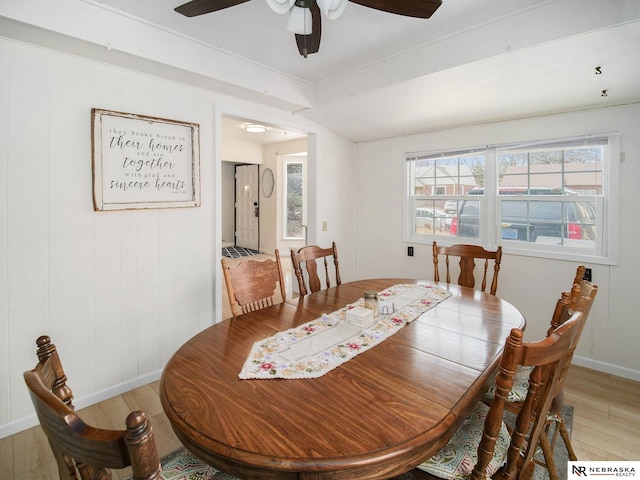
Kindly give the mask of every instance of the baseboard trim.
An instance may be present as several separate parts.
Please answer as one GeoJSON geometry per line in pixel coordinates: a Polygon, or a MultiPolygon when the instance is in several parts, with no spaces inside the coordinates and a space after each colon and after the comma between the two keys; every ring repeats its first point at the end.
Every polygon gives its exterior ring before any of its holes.
{"type": "MultiPolygon", "coordinates": [[[[135,389],[156,381],[161,378],[162,369],[134,378],[122,383],[79,398],[74,398],[74,404],[77,410],[81,409],[135,389]]],[[[31,415],[17,419],[5,424],[0,425],[0,439],[10,436],[39,424],[36,414],[31,415]]],[[[124,418],[123,420],[123,429],[124,427],[124,418]]]]}
{"type": "Polygon", "coordinates": [[[605,362],[600,361],[585,357],[578,356],[574,356],[572,362],[573,364],[594,370],[605,373],[636,381],[640,381],[640,371],[605,362]]]}

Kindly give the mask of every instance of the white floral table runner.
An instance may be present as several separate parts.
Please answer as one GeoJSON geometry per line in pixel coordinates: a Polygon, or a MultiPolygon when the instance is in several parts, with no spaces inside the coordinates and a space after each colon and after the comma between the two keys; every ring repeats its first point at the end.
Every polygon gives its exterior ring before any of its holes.
{"type": "Polygon", "coordinates": [[[255,343],[239,375],[240,379],[267,379],[278,378],[291,379],[320,377],[359,354],[368,350],[391,336],[425,312],[450,296],[450,292],[428,283],[394,285],[378,293],[378,299],[394,302],[395,310],[392,314],[377,316],[369,326],[363,327],[350,324],[346,318],[346,311],[360,304],[362,300],[312,321],[279,333],[255,343]]]}

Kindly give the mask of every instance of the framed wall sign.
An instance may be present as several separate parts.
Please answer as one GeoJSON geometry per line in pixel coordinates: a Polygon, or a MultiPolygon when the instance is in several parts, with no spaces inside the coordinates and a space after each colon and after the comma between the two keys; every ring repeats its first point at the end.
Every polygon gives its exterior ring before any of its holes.
{"type": "Polygon", "coordinates": [[[94,108],[92,112],[92,145],[94,210],[113,210],[188,207],[200,206],[199,149],[199,124],[98,109],[94,108]]]}

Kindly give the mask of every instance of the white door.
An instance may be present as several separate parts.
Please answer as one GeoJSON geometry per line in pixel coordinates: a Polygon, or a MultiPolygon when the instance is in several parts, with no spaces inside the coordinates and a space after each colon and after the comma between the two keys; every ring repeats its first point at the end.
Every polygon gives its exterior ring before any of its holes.
{"type": "Polygon", "coordinates": [[[244,165],[236,167],[236,185],[235,189],[236,195],[236,246],[256,250],[259,248],[259,198],[258,192],[259,176],[259,165],[244,165]]]}

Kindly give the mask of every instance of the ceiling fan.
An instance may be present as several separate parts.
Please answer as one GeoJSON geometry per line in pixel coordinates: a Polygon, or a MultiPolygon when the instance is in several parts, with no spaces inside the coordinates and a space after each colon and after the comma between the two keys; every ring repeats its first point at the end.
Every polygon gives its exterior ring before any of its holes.
{"type": "MultiPolygon", "coordinates": [[[[266,0],[270,7],[277,13],[289,13],[287,29],[295,34],[296,42],[300,54],[306,58],[310,54],[319,52],[321,33],[321,12],[328,18],[332,20],[340,16],[346,7],[348,0],[266,0]]],[[[441,4],[443,0],[350,0],[354,3],[385,12],[406,16],[421,18],[430,18],[441,4]]],[[[244,3],[250,0],[192,0],[174,9],[179,13],[188,17],[192,17],[213,12],[244,3]]]]}

